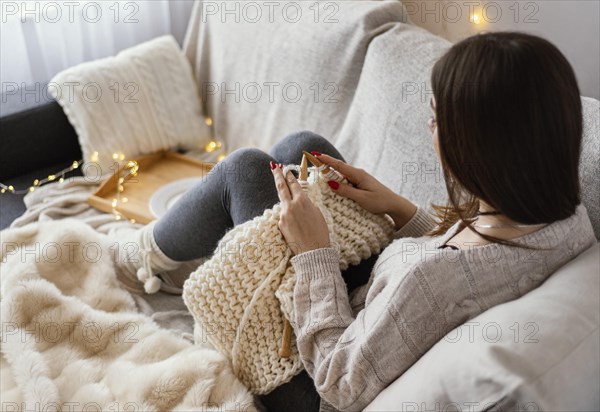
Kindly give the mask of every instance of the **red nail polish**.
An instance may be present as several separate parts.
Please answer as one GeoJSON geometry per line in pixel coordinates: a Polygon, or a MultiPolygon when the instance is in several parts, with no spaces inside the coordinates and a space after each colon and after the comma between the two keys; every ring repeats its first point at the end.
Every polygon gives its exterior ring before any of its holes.
{"type": "Polygon", "coordinates": [[[338,182],[333,180],[328,180],[327,183],[333,190],[337,190],[339,188],[339,184],[338,182]]]}
{"type": "Polygon", "coordinates": [[[279,166],[279,168],[283,168],[283,164],[280,163],[279,166]]]}
{"type": "Polygon", "coordinates": [[[321,156],[321,153],[319,152],[313,151],[310,153],[316,156],[321,156]]]}
{"type": "Polygon", "coordinates": [[[275,162],[271,161],[270,162],[270,166],[271,170],[273,170],[277,167],[276,166],[275,162]]]}

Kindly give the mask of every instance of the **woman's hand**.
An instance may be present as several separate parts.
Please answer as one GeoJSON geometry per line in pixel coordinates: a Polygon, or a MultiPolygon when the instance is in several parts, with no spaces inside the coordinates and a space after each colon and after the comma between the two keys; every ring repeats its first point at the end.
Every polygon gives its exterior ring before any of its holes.
{"type": "Polygon", "coordinates": [[[334,191],[342,196],[347,197],[355,201],[363,208],[375,214],[386,213],[394,220],[397,230],[406,224],[415,213],[418,208],[405,198],[395,193],[363,169],[358,168],[351,166],[340,160],[324,154],[318,155],[319,160],[331,167],[343,175],[354,186],[337,183],[339,182],[330,181],[329,185],[334,191]]]}
{"type": "Polygon", "coordinates": [[[272,169],[278,194],[282,207],[278,226],[294,255],[320,248],[330,246],[328,227],[321,211],[315,206],[299,184],[295,176],[290,171],[285,178],[281,167],[276,167],[275,163],[271,162],[272,169]]]}

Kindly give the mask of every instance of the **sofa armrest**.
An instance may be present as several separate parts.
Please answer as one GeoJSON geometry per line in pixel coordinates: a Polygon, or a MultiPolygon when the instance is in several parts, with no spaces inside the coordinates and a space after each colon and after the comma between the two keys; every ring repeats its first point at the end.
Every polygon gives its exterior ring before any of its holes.
{"type": "Polygon", "coordinates": [[[18,176],[43,168],[69,161],[81,159],[81,152],[76,133],[58,103],[51,102],[34,108],[0,118],[0,179],[4,184],[7,179],[18,176]]]}
{"type": "MultiPolygon", "coordinates": [[[[82,156],[76,133],[58,103],[50,102],[43,105],[0,118],[0,181],[7,185],[13,185],[17,190],[29,187],[35,178],[40,179],[67,167],[75,160],[79,160],[82,156]]],[[[24,195],[4,193],[0,197],[0,229],[6,228],[25,211],[24,195]]],[[[81,169],[76,169],[65,176],[81,175],[81,169]]]]}

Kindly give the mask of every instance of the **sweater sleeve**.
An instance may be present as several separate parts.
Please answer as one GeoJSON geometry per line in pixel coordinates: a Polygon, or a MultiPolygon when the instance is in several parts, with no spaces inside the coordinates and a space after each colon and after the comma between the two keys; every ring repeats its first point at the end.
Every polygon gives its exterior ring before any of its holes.
{"type": "Polygon", "coordinates": [[[434,223],[431,218],[429,214],[425,209],[418,207],[417,210],[410,220],[399,229],[393,234],[393,238],[397,239],[405,237],[414,237],[412,238],[420,237],[424,235],[430,230],[434,228],[434,223]]]}
{"type": "MultiPolygon", "coordinates": [[[[297,275],[294,293],[294,329],[301,358],[319,393],[325,401],[342,411],[362,410],[388,385],[406,370],[421,355],[419,339],[407,340],[403,333],[406,318],[395,320],[390,309],[390,300],[397,301],[394,290],[379,294],[362,310],[354,318],[346,289],[339,267],[339,252],[333,248],[322,248],[296,255],[291,261],[297,275]]],[[[406,301],[403,305],[409,305],[421,315],[435,319],[436,315],[424,310],[410,298],[410,291],[403,297],[406,301]]],[[[405,314],[417,322],[423,320],[413,312],[405,314]]]]}
{"type": "MultiPolygon", "coordinates": [[[[435,226],[429,214],[423,208],[418,208],[417,210],[410,220],[401,228],[394,232],[393,239],[397,239],[407,237],[412,237],[414,238],[423,236],[435,226]]],[[[371,276],[368,283],[357,288],[350,294],[350,303],[354,313],[357,313],[364,308],[367,294],[373,280],[373,276],[371,276]]]]}

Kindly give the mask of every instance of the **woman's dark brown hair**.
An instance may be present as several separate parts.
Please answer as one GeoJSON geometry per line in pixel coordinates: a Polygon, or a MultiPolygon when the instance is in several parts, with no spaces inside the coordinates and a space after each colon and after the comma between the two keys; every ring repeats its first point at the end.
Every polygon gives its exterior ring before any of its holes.
{"type": "MultiPolygon", "coordinates": [[[[543,38],[519,32],[495,32],[472,36],[454,45],[434,65],[431,77],[438,133],[439,151],[449,197],[447,206],[434,206],[439,223],[432,235],[441,234],[460,219],[469,226],[478,209],[480,199],[509,218],[525,224],[551,223],[571,216],[580,202],[578,169],[583,126],[580,93],[573,69],[561,52],[552,44],[543,38]]],[[[513,244],[478,232],[482,237],[491,241],[507,244],[513,244]]]]}

